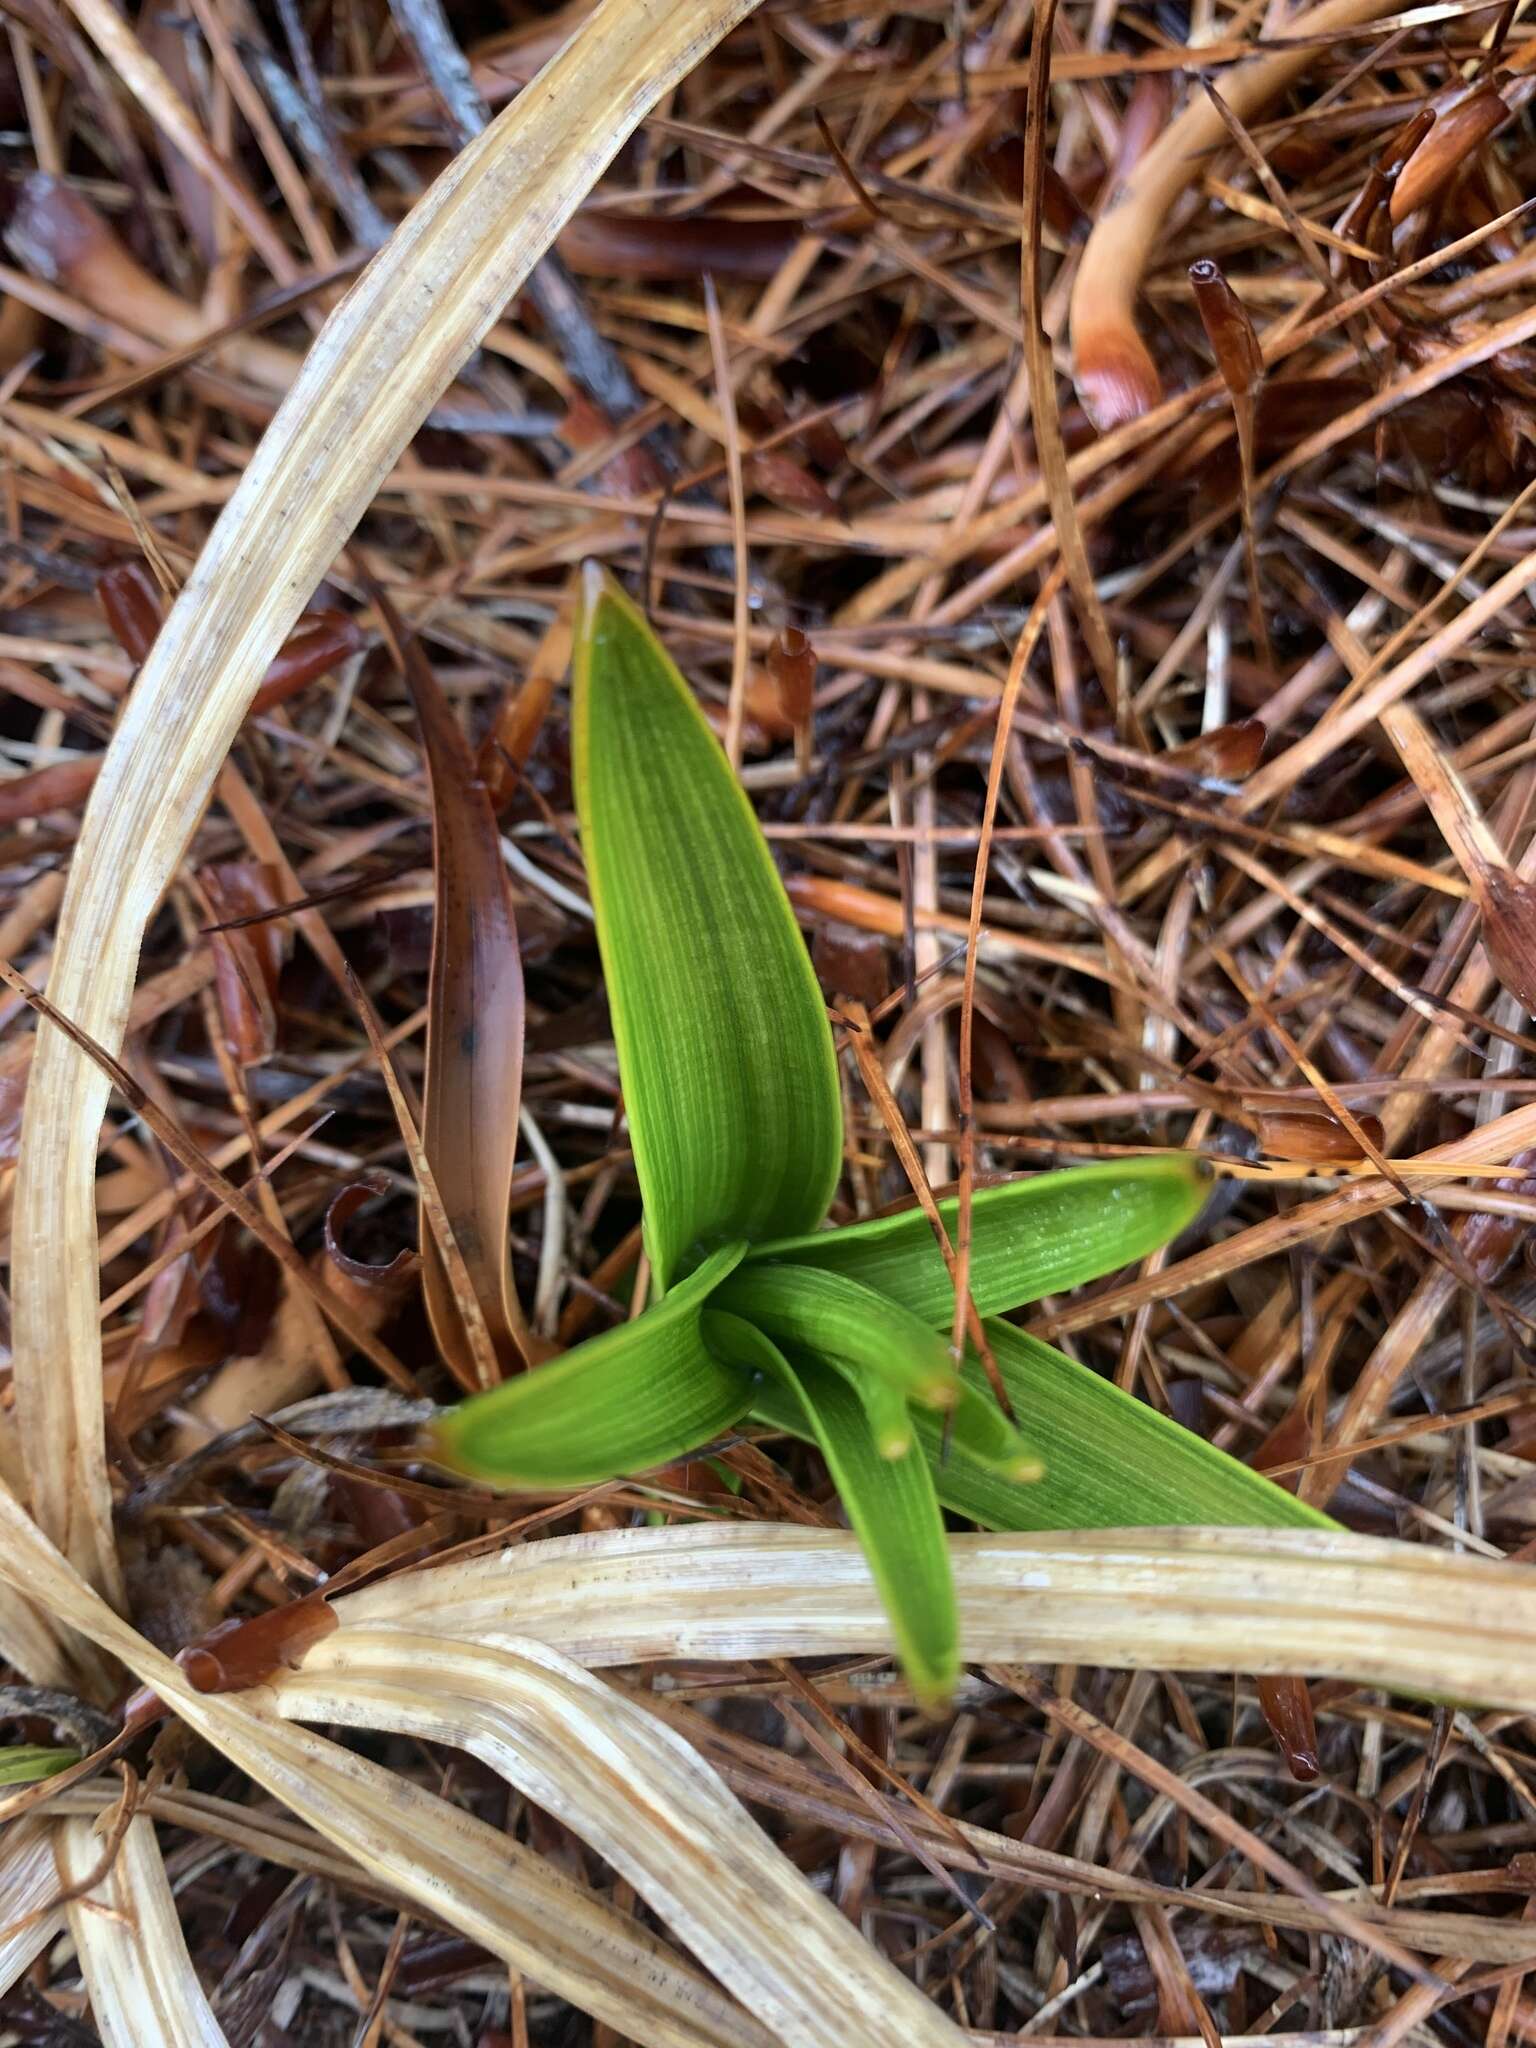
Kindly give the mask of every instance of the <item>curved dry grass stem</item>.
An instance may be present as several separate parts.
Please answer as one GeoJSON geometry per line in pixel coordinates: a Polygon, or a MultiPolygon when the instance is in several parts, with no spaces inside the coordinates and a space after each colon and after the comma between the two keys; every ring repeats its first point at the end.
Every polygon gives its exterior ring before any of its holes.
{"type": "MultiPolygon", "coordinates": [[[[119,723],[80,829],[48,987],[58,1008],[112,1054],[121,1046],[141,937],[206,802],[216,773],[263,673],[308,597],[435,400],[650,105],[750,8],[752,0],[602,0],[574,38],[508,109],[448,167],[331,316],[174,606],[119,723]]],[[[25,1112],[14,1225],[15,1381],[23,1445],[39,1523],[95,1583],[118,1590],[103,1435],[93,1179],[108,1084],[55,1028],[40,1027],[25,1112]]]]}
{"type": "MultiPolygon", "coordinates": [[[[391,1893],[456,1929],[535,1981],[649,2048],[773,2048],[770,2032],[641,1926],[510,1838],[365,1758],[277,1717],[268,1694],[202,1695],[192,1690],[180,1668],[119,1618],[83,1581],[9,1497],[0,1492],[0,1582],[27,1587],[71,1626],[153,1688],[178,1717],[391,1893]]],[[[153,2038],[139,2037],[134,2048],[152,2048],[153,2038]]]]}
{"type": "MultiPolygon", "coordinates": [[[[1085,413],[1102,432],[1121,426],[1151,410],[1161,399],[1161,377],[1136,324],[1135,303],[1140,281],[1181,196],[1202,170],[1206,157],[1227,140],[1227,128],[1206,93],[1194,91],[1178,117],[1163,131],[1096,221],[1080,263],[1071,298],[1070,327],[1076,385],[1085,413]]],[[[1322,0],[1322,4],[1290,19],[1279,38],[1306,37],[1309,45],[1293,53],[1276,51],[1249,59],[1224,77],[1221,97],[1240,120],[1249,120],[1303,73],[1315,56],[1310,38],[1366,24],[1392,12],[1398,0],[1322,0]]]]}
{"type": "MultiPolygon", "coordinates": [[[[1331,1676],[1414,1691],[1442,1691],[1524,1712],[1536,1705],[1536,1570],[1342,1533],[1183,1528],[951,1538],[964,1656],[975,1662],[1102,1663],[1121,1667],[1331,1676]]],[[[664,1658],[731,1660],[890,1652],[892,1633],[856,1541],[849,1533],[777,1526],[702,1525],[567,1537],[420,1570],[336,1599],[340,1628],[305,1655],[306,1671],[344,1660],[349,1630],[398,1627],[485,1646],[532,1637],[594,1667],[664,1658]]]]}
{"type": "Polygon", "coordinates": [[[283,1676],[273,1689],[280,1711],[293,1719],[379,1729],[452,1742],[479,1758],[597,1849],[728,1988],[789,2048],[843,2048],[854,2011],[865,2039],[909,2043],[911,2048],[961,2048],[960,2030],[802,1878],[687,1742],[640,1707],[543,1644],[510,1640],[494,1648],[445,1644],[440,1636],[381,1628],[348,1630],[335,1655],[283,1676]]]}
{"type": "Polygon", "coordinates": [[[58,1875],[68,1897],[67,1923],[77,1947],[94,2018],[105,2040],[164,2048],[228,2048],[225,2035],[207,2000],[189,1955],[151,1821],[132,1817],[118,1840],[85,1818],[62,1821],[54,1831],[58,1875]]]}

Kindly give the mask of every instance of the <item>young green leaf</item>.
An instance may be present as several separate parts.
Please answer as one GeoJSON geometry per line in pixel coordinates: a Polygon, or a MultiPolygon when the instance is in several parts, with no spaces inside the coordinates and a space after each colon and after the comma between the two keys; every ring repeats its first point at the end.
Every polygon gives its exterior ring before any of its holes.
{"type": "Polygon", "coordinates": [[[959,1447],[971,1459],[1014,1484],[1030,1484],[1040,1479],[1044,1469],[1041,1458],[1003,1413],[992,1389],[983,1382],[977,1386],[962,1375],[959,1401],[948,1421],[948,1440],[950,1447],[959,1447]]]}
{"type": "MultiPolygon", "coordinates": [[[[1328,1517],[1070,1358],[1002,1321],[986,1323],[988,1340],[1015,1412],[1045,1464],[1043,1477],[1019,1485],[975,1454],[962,1439],[959,1411],[947,1445],[942,1420],[916,1411],[913,1418],[944,1506],[985,1528],[1020,1531],[1155,1526],[1332,1527],[1328,1517]]],[[[753,1414],[771,1425],[802,1434],[790,1403],[768,1382],[754,1396],[753,1414]]],[[[963,1377],[982,1400],[996,1407],[979,1362],[968,1360],[963,1377]]]]}
{"type": "Polygon", "coordinates": [[[663,1294],[704,1248],[737,1237],[756,1239],[808,1230],[826,1213],[842,1162],[842,1120],[831,1034],[807,951],[752,809],[692,694],[638,610],[594,563],[587,568],[574,648],[572,728],[574,788],[655,1282],[663,1294]]]}
{"type": "MultiPolygon", "coordinates": [[[[972,1205],[971,1293],[980,1316],[1000,1314],[1099,1277],[1157,1250],[1194,1220],[1209,1195],[1209,1170],[1193,1155],[1173,1153],[1051,1172],[976,1190],[972,1205]]],[[[891,1216],[756,1247],[748,1264],[783,1261],[816,1266],[855,1279],[892,1299],[935,1328],[950,1329],[954,1310],[954,1289],[930,1225],[918,1208],[891,1216]]],[[[953,1242],[959,1204],[952,1198],[937,1203],[953,1242]]]]}
{"type": "Polygon", "coordinates": [[[756,1324],[779,1344],[849,1364],[892,1385],[904,1398],[933,1407],[953,1407],[960,1391],[947,1342],[905,1308],[866,1285],[839,1272],[802,1266],[748,1263],[734,1272],[717,1306],[756,1324]]]}
{"type": "Polygon", "coordinates": [[[818,1443],[850,1523],[858,1537],[891,1623],[902,1667],[921,1705],[935,1709],[947,1700],[960,1674],[958,1613],[945,1530],[929,1467],[917,1452],[893,1459],[880,1455],[862,1403],[842,1374],[824,1362],[796,1354],[792,1363],[761,1331],[730,1314],[712,1308],[704,1316],[705,1338],[719,1354],[760,1375],[759,1394],[771,1388],[777,1410],[795,1415],[794,1432],[818,1443]]]}
{"type": "Polygon", "coordinates": [[[649,1469],[691,1452],[742,1419],[750,1406],[754,1389],[748,1377],[711,1354],[700,1335],[700,1311],[716,1287],[740,1261],[744,1248],[739,1244],[720,1249],[644,1315],[593,1338],[553,1363],[532,1369],[452,1409],[435,1427],[430,1451],[442,1464],[491,1484],[514,1488],[575,1487],[649,1469]]]}

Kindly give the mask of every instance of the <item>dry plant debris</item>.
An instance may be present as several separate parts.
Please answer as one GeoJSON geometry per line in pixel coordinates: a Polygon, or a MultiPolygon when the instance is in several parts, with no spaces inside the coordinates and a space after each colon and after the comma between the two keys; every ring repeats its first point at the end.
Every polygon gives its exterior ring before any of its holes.
{"type": "Polygon", "coordinates": [[[58,1776],[0,1788],[0,2043],[525,2044],[1270,2040],[1297,2048],[1517,2042],[1536,2033],[1536,1593],[1535,699],[1535,24],[1520,5],[977,0],[628,0],[537,6],[9,0],[0,52],[0,959],[0,1210],[12,1258],[0,1420],[0,1691],[6,1746],[54,1751],[58,1776]],[[1025,1326],[1331,1513],[1345,1530],[959,1537],[953,1549],[969,1675],[946,1716],[920,1715],[816,1452],[759,1428],[658,1475],[530,1498],[450,1485],[418,1452],[437,1405],[630,1316],[644,1298],[637,1197],[571,796],[567,669],[575,571],[595,558],[642,600],[723,738],[776,854],[843,1040],[844,1221],[956,1183],[1178,1147],[1213,1163],[1218,1192],[1195,1230],[1134,1272],[1026,1312],[1025,1326]],[[38,1024],[41,990],[86,1033],[38,1024]]]}

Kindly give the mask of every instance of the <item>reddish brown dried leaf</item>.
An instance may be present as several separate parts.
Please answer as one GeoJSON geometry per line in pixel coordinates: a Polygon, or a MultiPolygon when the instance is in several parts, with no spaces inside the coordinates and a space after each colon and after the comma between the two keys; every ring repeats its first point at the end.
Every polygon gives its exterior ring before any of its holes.
{"type": "Polygon", "coordinates": [[[196,1692],[209,1694],[240,1691],[266,1682],[281,1670],[296,1668],[307,1650],[338,1627],[336,1613],[322,1593],[316,1593],[248,1619],[225,1621],[209,1631],[196,1643],[181,1649],[176,1659],[196,1692]]]}
{"type": "Polygon", "coordinates": [[[768,672],[778,691],[779,707],[783,716],[792,726],[804,723],[812,714],[817,658],[809,637],[797,627],[787,626],[776,634],[768,649],[766,660],[768,672]]]}
{"type": "MultiPolygon", "coordinates": [[[[1328,1164],[1356,1163],[1366,1156],[1355,1136],[1341,1122],[1325,1110],[1260,1112],[1255,1121],[1261,1149],[1275,1157],[1305,1163],[1328,1164]]],[[[1379,1153],[1385,1141],[1384,1128],[1376,1116],[1362,1115],[1355,1120],[1379,1153]]]]}
{"type": "Polygon", "coordinates": [[[0,783],[0,826],[7,826],[59,810],[75,810],[83,804],[95,781],[100,765],[100,756],[88,756],[78,760],[53,764],[0,783]]]}
{"type": "Polygon", "coordinates": [[[696,280],[706,271],[721,279],[768,280],[801,238],[798,226],[776,221],[752,221],[707,215],[678,218],[626,215],[588,210],[578,214],[562,233],[557,246],[562,259],[578,274],[648,281],[696,280]]]}
{"type": "Polygon", "coordinates": [[[254,717],[284,702],[358,652],[363,644],[362,631],[350,616],[333,610],[317,609],[304,614],[285,645],[269,666],[264,681],[253,698],[249,716],[254,717]]]}
{"type": "Polygon", "coordinates": [[[1259,766],[1267,739],[1267,729],[1260,719],[1246,719],[1218,727],[1167,753],[1163,758],[1198,775],[1228,782],[1243,782],[1259,766]]]}
{"type": "Polygon", "coordinates": [[[1479,86],[1456,104],[1438,112],[1432,128],[1408,156],[1396,178],[1389,204],[1390,219],[1395,226],[1432,200],[1510,117],[1511,109],[1493,86],[1479,86]]]}
{"type": "MultiPolygon", "coordinates": [[[[416,710],[429,770],[433,809],[435,906],[422,1127],[423,1147],[501,1370],[507,1374],[524,1363],[526,1330],[510,1271],[508,1216],[520,1113],[524,1023],[524,992],[515,913],[494,813],[468,746],[429,662],[381,592],[374,593],[416,710]]],[[[426,1301],[436,1340],[471,1386],[479,1379],[440,1253],[423,1218],[422,1257],[426,1301]]]]}
{"type": "Polygon", "coordinates": [[[261,862],[232,862],[212,865],[202,870],[199,879],[216,923],[255,917],[258,921],[209,933],[215,965],[214,989],[230,1057],[244,1068],[270,1059],[277,1045],[276,991],[289,946],[288,919],[273,914],[281,900],[281,879],[276,870],[261,862]]]}
{"type": "Polygon", "coordinates": [[[162,595],[142,561],[127,561],[106,570],[97,581],[96,594],[107,623],[125,651],[135,662],[143,662],[152,647],[163,619],[162,595]]]}
{"type": "Polygon", "coordinates": [[[1195,294],[1196,304],[1222,378],[1234,397],[1247,397],[1263,377],[1263,357],[1250,316],[1214,258],[1200,258],[1190,265],[1188,274],[1195,294]]]}

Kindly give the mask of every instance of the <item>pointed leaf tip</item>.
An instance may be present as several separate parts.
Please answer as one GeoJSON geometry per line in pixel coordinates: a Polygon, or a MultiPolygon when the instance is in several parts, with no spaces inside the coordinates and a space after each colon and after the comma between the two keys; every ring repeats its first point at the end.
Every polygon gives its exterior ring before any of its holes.
{"type": "Polygon", "coordinates": [[[718,1250],[661,1302],[632,1321],[600,1334],[550,1364],[539,1366],[459,1405],[438,1421],[429,1435],[429,1455],[439,1464],[490,1484],[508,1488],[578,1487],[653,1469],[696,1450],[742,1420],[755,1391],[747,1374],[711,1355],[700,1333],[700,1314],[717,1284],[739,1263],[744,1247],[739,1244],[718,1250]]]}
{"type": "Polygon", "coordinates": [[[756,816],[696,700],[640,610],[602,570],[587,565],[575,633],[572,719],[574,788],[653,1271],[662,1294],[711,1245],[736,1236],[753,1240],[806,1231],[822,1220],[842,1165],[842,1121],[832,1037],[810,959],[756,816]]]}

